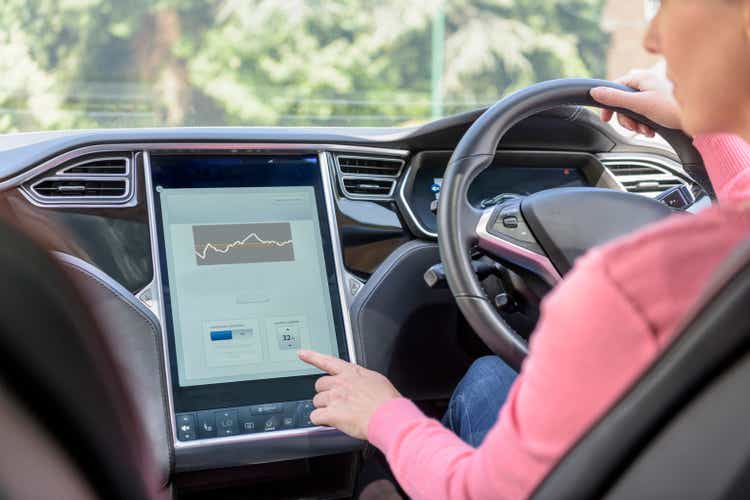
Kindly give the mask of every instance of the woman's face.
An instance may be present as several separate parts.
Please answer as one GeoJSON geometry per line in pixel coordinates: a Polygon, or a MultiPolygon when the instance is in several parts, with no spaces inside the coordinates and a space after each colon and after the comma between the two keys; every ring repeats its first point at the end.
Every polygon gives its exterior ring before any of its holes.
{"type": "Polygon", "coordinates": [[[660,9],[651,23],[643,45],[651,52],[663,55],[666,60],[668,75],[675,85],[675,96],[682,109],[682,127],[690,134],[717,132],[734,132],[750,140],[750,0],[662,0],[660,9]]]}

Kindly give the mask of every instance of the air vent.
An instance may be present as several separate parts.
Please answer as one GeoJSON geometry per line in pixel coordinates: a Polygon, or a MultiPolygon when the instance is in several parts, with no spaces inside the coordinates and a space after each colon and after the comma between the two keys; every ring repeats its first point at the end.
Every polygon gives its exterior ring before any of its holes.
{"type": "Polygon", "coordinates": [[[59,174],[105,175],[122,176],[129,174],[129,158],[125,157],[108,157],[104,158],[95,158],[76,163],[61,170],[59,174]]]}
{"type": "Polygon", "coordinates": [[[47,178],[32,186],[32,190],[40,197],[45,198],[78,197],[117,198],[123,198],[127,193],[127,181],[116,179],[99,180],[85,179],[51,179],[47,178]]]}
{"type": "Polygon", "coordinates": [[[344,195],[350,199],[383,200],[392,199],[399,176],[404,166],[404,160],[397,158],[381,157],[362,155],[339,154],[335,156],[335,163],[340,186],[344,195]]]}
{"type": "Polygon", "coordinates": [[[392,180],[369,178],[352,178],[343,178],[343,187],[346,194],[365,197],[370,197],[385,198],[391,196],[397,181],[392,180]]]}
{"type": "Polygon", "coordinates": [[[396,177],[399,175],[404,164],[404,160],[385,158],[378,158],[359,156],[352,156],[338,155],[337,161],[339,172],[344,175],[356,175],[375,176],[396,177]]]}
{"type": "Polygon", "coordinates": [[[672,187],[684,184],[678,180],[641,180],[639,181],[621,181],[626,190],[633,193],[637,193],[649,195],[654,197],[672,187]]]}
{"type": "Polygon", "coordinates": [[[689,185],[686,181],[665,168],[643,159],[621,159],[615,160],[602,160],[605,166],[622,186],[626,191],[651,197],[655,197],[674,186],[689,185]]]}
{"type": "Polygon", "coordinates": [[[134,194],[133,174],[131,154],[110,154],[81,157],[63,163],[53,170],[48,171],[22,187],[22,191],[30,201],[41,206],[84,206],[88,207],[107,206],[132,206],[137,203],[134,194]]]}

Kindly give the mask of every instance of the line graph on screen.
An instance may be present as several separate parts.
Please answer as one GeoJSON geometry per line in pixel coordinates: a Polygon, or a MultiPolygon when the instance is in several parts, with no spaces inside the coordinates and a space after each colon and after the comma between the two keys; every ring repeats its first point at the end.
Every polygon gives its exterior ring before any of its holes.
{"type": "Polygon", "coordinates": [[[194,253],[198,266],[294,261],[294,244],[291,232],[291,226],[289,222],[201,225],[193,225],[194,253]]]}

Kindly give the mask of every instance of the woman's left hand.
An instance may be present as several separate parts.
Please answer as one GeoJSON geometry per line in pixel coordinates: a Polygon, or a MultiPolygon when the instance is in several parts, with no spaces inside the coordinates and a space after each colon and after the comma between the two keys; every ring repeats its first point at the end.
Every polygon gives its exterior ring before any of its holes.
{"type": "Polygon", "coordinates": [[[317,393],[313,400],[315,409],[310,416],[311,421],[317,425],[332,426],[355,438],[367,440],[367,430],[370,419],[375,412],[383,403],[401,396],[386,377],[378,373],[330,356],[311,351],[302,351],[297,354],[301,360],[330,374],[317,379],[315,386],[317,393]]]}

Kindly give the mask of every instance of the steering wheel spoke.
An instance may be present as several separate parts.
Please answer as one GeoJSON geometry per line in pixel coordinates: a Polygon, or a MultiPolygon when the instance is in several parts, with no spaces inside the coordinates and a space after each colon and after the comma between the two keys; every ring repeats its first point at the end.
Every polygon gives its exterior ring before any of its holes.
{"type": "Polygon", "coordinates": [[[485,210],[479,220],[476,230],[479,247],[490,255],[503,261],[512,263],[535,273],[551,286],[555,286],[561,279],[561,276],[536,240],[527,225],[520,211],[520,198],[485,210]]]}

